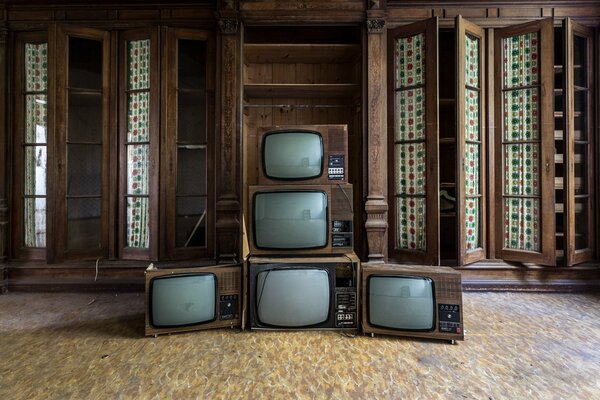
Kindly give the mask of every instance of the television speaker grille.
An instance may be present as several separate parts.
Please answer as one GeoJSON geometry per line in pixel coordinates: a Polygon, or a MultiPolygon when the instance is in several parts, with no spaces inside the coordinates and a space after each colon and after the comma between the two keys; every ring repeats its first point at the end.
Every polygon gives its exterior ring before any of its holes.
{"type": "Polygon", "coordinates": [[[241,271],[233,271],[229,272],[223,272],[219,274],[218,283],[220,293],[227,292],[235,292],[239,291],[241,283],[241,271]]]}
{"type": "Polygon", "coordinates": [[[438,286],[436,291],[441,298],[452,299],[456,298],[462,291],[461,281],[459,277],[445,277],[437,280],[438,286]]]}

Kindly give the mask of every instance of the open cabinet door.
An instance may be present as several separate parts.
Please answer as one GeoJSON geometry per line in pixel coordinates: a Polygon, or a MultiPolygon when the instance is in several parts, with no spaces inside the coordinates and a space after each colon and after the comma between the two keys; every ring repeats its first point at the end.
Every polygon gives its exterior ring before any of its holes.
{"type": "Polygon", "coordinates": [[[554,87],[553,70],[553,19],[539,21],[498,29],[495,33],[495,95],[496,157],[495,164],[498,171],[496,182],[496,242],[497,256],[505,261],[531,262],[546,265],[555,265],[554,154],[553,91],[554,87]]]}
{"type": "Polygon", "coordinates": [[[388,131],[390,155],[389,159],[390,227],[390,238],[389,255],[392,260],[403,262],[415,262],[434,265],[439,264],[439,230],[438,133],[437,36],[438,26],[436,17],[428,20],[388,30],[388,131]]]}
{"type": "Polygon", "coordinates": [[[486,255],[485,218],[486,213],[485,182],[485,105],[484,58],[485,52],[484,29],[464,19],[459,15],[456,19],[457,71],[457,171],[458,178],[457,182],[458,248],[458,265],[468,264],[484,259],[486,255]]]}
{"type": "Polygon", "coordinates": [[[565,247],[566,265],[570,266],[593,259],[594,251],[594,186],[593,177],[594,165],[593,104],[594,100],[593,71],[593,29],[575,23],[567,18],[564,23],[563,81],[564,99],[563,131],[564,135],[564,177],[565,247]]]}

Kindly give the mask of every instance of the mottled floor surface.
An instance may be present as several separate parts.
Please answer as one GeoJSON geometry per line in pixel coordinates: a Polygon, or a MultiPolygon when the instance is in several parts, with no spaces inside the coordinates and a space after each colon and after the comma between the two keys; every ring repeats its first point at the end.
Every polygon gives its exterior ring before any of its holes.
{"type": "Polygon", "coordinates": [[[466,293],[464,297],[466,340],[454,346],[443,342],[411,340],[387,337],[347,337],[335,332],[236,332],[229,330],[208,331],[149,338],[143,338],[143,294],[39,294],[12,293],[0,297],[0,399],[187,399],[191,398],[210,399],[293,399],[297,398],[352,399],[600,399],[600,294],[466,293]]]}

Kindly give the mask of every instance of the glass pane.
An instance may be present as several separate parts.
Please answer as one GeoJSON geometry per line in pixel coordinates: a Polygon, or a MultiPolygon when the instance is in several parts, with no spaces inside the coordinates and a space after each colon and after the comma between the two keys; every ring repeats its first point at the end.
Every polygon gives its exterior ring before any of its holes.
{"type": "Polygon", "coordinates": [[[589,216],[588,212],[589,208],[589,199],[588,197],[580,199],[575,199],[575,250],[584,249],[590,247],[588,242],[589,238],[589,234],[588,230],[589,224],[589,216]]]}
{"type": "Polygon", "coordinates": [[[581,112],[585,113],[587,109],[587,100],[588,92],[587,90],[583,90],[575,89],[574,94],[574,110],[576,113],[581,112]]]}
{"type": "Polygon", "coordinates": [[[531,140],[537,140],[539,137],[539,97],[537,88],[528,88],[530,89],[513,90],[504,93],[504,141],[531,140]]]}
{"type": "Polygon", "coordinates": [[[425,143],[411,143],[407,144],[400,144],[396,145],[396,169],[395,173],[396,183],[396,194],[404,194],[413,195],[426,193],[426,158],[425,143]]]}
{"type": "Polygon", "coordinates": [[[148,198],[142,197],[129,197],[127,200],[127,207],[126,211],[127,215],[127,221],[126,232],[127,236],[126,243],[126,247],[143,248],[149,248],[149,219],[148,198]]]}
{"type": "Polygon", "coordinates": [[[24,195],[46,195],[46,180],[47,158],[47,150],[46,146],[25,146],[24,173],[24,195]]]}
{"type": "Polygon", "coordinates": [[[176,237],[176,247],[202,247],[206,245],[206,205],[207,207],[206,197],[178,197],[177,202],[176,237]]]}
{"type": "Polygon", "coordinates": [[[510,249],[534,251],[539,252],[541,243],[540,218],[541,212],[539,199],[525,198],[506,198],[504,201],[504,223],[505,229],[504,244],[504,248],[510,249]]]}
{"type": "Polygon", "coordinates": [[[38,92],[47,90],[47,84],[48,80],[47,71],[48,62],[47,43],[25,43],[25,91],[30,92],[34,91],[38,92]]]}
{"type": "Polygon", "coordinates": [[[150,86],[150,39],[132,41],[128,42],[128,89],[131,90],[148,89],[150,86]]]}
{"type": "Polygon", "coordinates": [[[69,141],[80,142],[91,142],[102,143],[102,97],[101,93],[93,94],[83,94],[70,91],[69,96],[68,127],[67,136],[69,141]]]}
{"type": "Polygon", "coordinates": [[[206,195],[207,188],[206,163],[206,148],[196,148],[199,146],[189,145],[179,145],[177,152],[177,194],[184,194],[206,195]]]}
{"type": "Polygon", "coordinates": [[[478,198],[466,198],[466,217],[465,221],[466,227],[466,251],[468,252],[476,249],[481,247],[480,240],[480,203],[478,198]]]}
{"type": "Polygon", "coordinates": [[[206,131],[207,127],[207,123],[206,119],[207,111],[206,96],[204,92],[178,92],[178,105],[177,112],[178,114],[177,127],[178,142],[205,143],[207,139],[206,131]]]}
{"type": "Polygon", "coordinates": [[[575,143],[574,148],[574,181],[575,195],[585,194],[589,194],[589,191],[587,187],[587,174],[589,167],[587,162],[588,148],[588,144],[581,144],[575,143]]]}
{"type": "Polygon", "coordinates": [[[573,42],[573,53],[574,75],[574,85],[582,87],[587,87],[587,38],[578,35],[574,35],[573,42]]]}
{"type": "Polygon", "coordinates": [[[396,224],[396,249],[426,250],[426,198],[396,198],[397,219],[396,224]]]}
{"type": "Polygon", "coordinates": [[[538,66],[539,58],[539,41],[537,32],[532,32],[503,39],[503,44],[504,64],[503,68],[504,78],[504,87],[508,88],[513,87],[536,85],[539,81],[539,70],[538,66]]]}
{"type": "Polygon", "coordinates": [[[178,40],[178,85],[179,89],[206,89],[206,42],[194,40],[178,40]]]}
{"type": "Polygon", "coordinates": [[[395,88],[410,86],[421,85],[425,83],[425,35],[421,33],[414,36],[402,38],[396,40],[395,57],[395,67],[396,71],[395,82],[395,88]]]}
{"type": "Polygon", "coordinates": [[[465,134],[466,140],[471,141],[480,141],[480,129],[479,96],[479,92],[472,90],[466,89],[465,92],[466,99],[465,112],[465,134]]]}
{"type": "Polygon", "coordinates": [[[79,145],[71,144],[67,146],[67,195],[101,195],[101,185],[102,181],[101,177],[102,165],[102,146],[98,145],[79,145]]]}
{"type": "Polygon", "coordinates": [[[540,184],[539,165],[539,144],[530,143],[524,144],[509,144],[503,146],[504,152],[504,194],[535,196],[539,195],[540,184]]]}
{"type": "Polygon", "coordinates": [[[26,198],[24,202],[24,241],[25,247],[45,247],[46,241],[46,198],[26,198]]]}
{"type": "Polygon", "coordinates": [[[148,92],[142,92],[138,93],[130,93],[128,99],[127,131],[127,142],[149,142],[149,111],[150,103],[149,101],[150,97],[148,92]]]}
{"type": "Polygon", "coordinates": [[[129,145],[127,148],[127,169],[128,173],[127,177],[127,194],[134,195],[144,195],[148,194],[149,156],[149,145],[129,145]]]}
{"type": "Polygon", "coordinates": [[[101,198],[87,198],[85,199],[67,199],[67,249],[97,249],[101,247],[101,198]]]}
{"type": "Polygon", "coordinates": [[[425,113],[425,91],[422,87],[417,89],[405,90],[396,92],[395,122],[395,136],[396,140],[414,140],[425,139],[426,128],[425,113]]]}
{"type": "Polygon", "coordinates": [[[466,195],[471,196],[480,194],[480,145],[467,143],[465,146],[465,175],[466,195]]]}
{"type": "Polygon", "coordinates": [[[100,41],[74,37],[69,37],[69,55],[68,84],[70,88],[81,88],[102,90],[103,43],[100,41]]]}
{"type": "Polygon", "coordinates": [[[47,139],[47,95],[26,95],[25,98],[26,104],[25,127],[25,143],[46,143],[47,139]]]}
{"type": "Polygon", "coordinates": [[[479,68],[480,64],[479,57],[479,39],[469,35],[465,35],[465,55],[466,59],[465,78],[466,85],[472,87],[479,88],[479,68]]]}

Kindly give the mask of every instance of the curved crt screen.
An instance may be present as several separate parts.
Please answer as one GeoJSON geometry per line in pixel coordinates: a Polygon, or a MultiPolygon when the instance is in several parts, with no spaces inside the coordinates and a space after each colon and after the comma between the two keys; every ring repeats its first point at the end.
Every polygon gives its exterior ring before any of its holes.
{"type": "Polygon", "coordinates": [[[433,283],[431,279],[418,277],[378,276],[371,276],[368,282],[368,315],[369,323],[376,326],[406,330],[432,330],[434,326],[434,304],[433,283]]]}
{"type": "Polygon", "coordinates": [[[253,215],[254,221],[254,239],[256,247],[268,249],[302,249],[323,247],[327,245],[327,228],[328,224],[327,211],[327,196],[325,192],[317,191],[290,191],[288,192],[259,192],[255,194],[253,215]]]}
{"type": "Polygon", "coordinates": [[[323,159],[323,144],[321,135],[316,132],[279,132],[265,135],[263,139],[263,166],[265,175],[270,178],[275,179],[305,179],[318,177],[322,175],[323,159]]]}
{"type": "Polygon", "coordinates": [[[328,318],[330,296],[328,274],[326,270],[312,269],[289,269],[285,270],[273,270],[260,272],[257,276],[256,297],[256,306],[258,319],[262,324],[283,327],[304,327],[326,322],[328,318]]]}
{"type": "Polygon", "coordinates": [[[167,327],[191,325],[215,320],[216,278],[213,274],[197,275],[171,276],[156,278],[152,281],[151,296],[151,324],[156,327],[167,327]]]}

